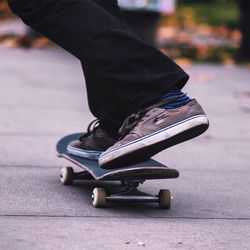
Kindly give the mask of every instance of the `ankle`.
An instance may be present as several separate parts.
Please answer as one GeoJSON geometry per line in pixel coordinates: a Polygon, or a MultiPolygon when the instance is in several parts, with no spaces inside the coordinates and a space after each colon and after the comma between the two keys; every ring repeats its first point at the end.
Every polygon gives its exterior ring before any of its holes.
{"type": "Polygon", "coordinates": [[[100,128],[107,133],[108,136],[115,140],[119,139],[119,133],[118,135],[119,126],[112,124],[112,123],[100,121],[100,128]]]}
{"type": "Polygon", "coordinates": [[[163,96],[160,100],[160,101],[164,101],[169,99],[173,99],[174,100],[169,103],[166,104],[161,107],[167,109],[175,108],[186,105],[188,103],[192,100],[188,95],[184,93],[180,90],[176,89],[172,90],[171,90],[163,96]]]}

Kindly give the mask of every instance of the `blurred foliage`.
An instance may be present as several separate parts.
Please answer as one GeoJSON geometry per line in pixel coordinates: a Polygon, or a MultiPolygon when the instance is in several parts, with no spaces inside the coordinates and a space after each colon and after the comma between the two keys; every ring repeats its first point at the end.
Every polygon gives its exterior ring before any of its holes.
{"type": "MultiPolygon", "coordinates": [[[[238,4],[239,0],[177,0],[177,11],[172,15],[164,15],[162,19],[158,34],[158,40],[160,48],[170,56],[175,59],[185,59],[189,61],[195,61],[222,62],[228,64],[234,63],[240,43],[241,37],[239,21],[239,8],[238,4]]],[[[16,45],[24,47],[45,46],[52,45],[45,38],[32,36],[28,33],[24,36],[15,36],[15,34],[0,34],[0,41],[10,46],[16,45]]],[[[8,18],[13,17],[5,0],[0,0],[0,21],[8,18]]]]}
{"type": "Polygon", "coordinates": [[[239,30],[239,10],[237,1],[227,0],[178,0],[177,12],[170,16],[163,16],[159,32],[159,41],[162,50],[171,57],[175,59],[185,58],[191,61],[221,62],[228,64],[234,63],[241,39],[241,34],[239,30]]]}
{"type": "Polygon", "coordinates": [[[7,2],[5,1],[7,0],[0,0],[0,20],[2,20],[10,17],[11,16],[12,16],[11,10],[10,12],[7,2]]]}
{"type": "Polygon", "coordinates": [[[179,4],[178,9],[176,13],[176,17],[182,24],[186,19],[190,18],[196,23],[204,23],[209,24],[214,26],[223,25],[229,28],[236,28],[240,25],[238,24],[239,14],[239,9],[236,1],[228,1],[223,0],[211,1],[197,1],[179,0],[179,4]]]}
{"type": "Polygon", "coordinates": [[[188,63],[195,62],[210,62],[228,64],[234,64],[234,56],[237,52],[237,48],[235,47],[226,45],[222,46],[210,46],[206,45],[194,46],[184,45],[177,48],[178,47],[171,47],[173,48],[167,47],[161,48],[164,53],[165,53],[176,60],[179,59],[187,59],[188,63]]]}

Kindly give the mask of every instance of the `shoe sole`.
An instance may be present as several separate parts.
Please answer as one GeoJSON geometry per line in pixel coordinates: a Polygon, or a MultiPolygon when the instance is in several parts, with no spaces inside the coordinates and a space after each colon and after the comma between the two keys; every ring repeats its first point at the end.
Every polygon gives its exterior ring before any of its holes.
{"type": "Polygon", "coordinates": [[[203,115],[198,115],[185,120],[173,125],[169,126],[154,133],[141,138],[137,140],[121,146],[121,147],[110,152],[105,153],[101,155],[99,159],[99,163],[101,167],[109,169],[131,165],[140,162],[145,161],[161,151],[170,147],[191,139],[200,135],[205,132],[208,128],[209,124],[207,117],[203,115]]]}
{"type": "Polygon", "coordinates": [[[67,148],[67,152],[72,155],[83,158],[94,160],[98,160],[102,152],[96,151],[86,151],[79,149],[76,148],[69,145],[67,148]]]}

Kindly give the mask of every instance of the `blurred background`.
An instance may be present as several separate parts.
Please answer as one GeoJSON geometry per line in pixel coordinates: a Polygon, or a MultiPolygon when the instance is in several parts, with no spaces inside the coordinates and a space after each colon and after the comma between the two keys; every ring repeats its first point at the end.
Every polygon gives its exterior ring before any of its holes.
{"type": "MultiPolygon", "coordinates": [[[[119,0],[120,5],[123,9],[124,15],[128,23],[143,37],[151,43],[157,46],[171,57],[184,63],[199,62],[212,62],[228,64],[232,64],[240,62],[250,62],[250,1],[246,0],[119,0]]],[[[8,46],[6,47],[18,46],[28,48],[50,46],[52,45],[49,41],[26,27],[9,11],[7,4],[5,0],[0,0],[0,46],[8,46]]]]}
{"type": "Polygon", "coordinates": [[[67,163],[55,157],[55,145],[59,138],[70,133],[85,131],[90,121],[94,119],[89,110],[84,78],[80,61],[31,30],[9,11],[5,0],[0,0],[0,172],[0,249],[89,249],[133,249],[137,249],[138,240],[146,243],[145,249],[166,249],[170,248],[187,249],[239,249],[249,249],[250,196],[246,194],[246,190],[250,190],[250,150],[250,46],[250,0],[119,0],[125,17],[132,27],[149,42],[154,44],[180,64],[190,76],[190,81],[185,87],[183,91],[200,102],[210,120],[210,127],[207,133],[197,138],[162,152],[153,158],[180,171],[182,178],[167,182],[159,180],[145,183],[143,190],[155,193],[161,188],[170,188],[174,194],[173,209],[168,212],[148,206],[121,206],[101,210],[91,209],[90,200],[92,187],[85,184],[68,187],[61,187],[59,180],[60,167],[67,163]],[[111,237],[106,231],[111,226],[117,237],[111,237]],[[88,232],[92,229],[97,233],[89,237],[88,232]],[[130,245],[125,244],[125,239],[131,241],[130,245]],[[123,234],[125,224],[129,229],[123,234]],[[172,232],[166,236],[165,231],[172,232]],[[103,222],[100,228],[100,217],[103,222]]]}

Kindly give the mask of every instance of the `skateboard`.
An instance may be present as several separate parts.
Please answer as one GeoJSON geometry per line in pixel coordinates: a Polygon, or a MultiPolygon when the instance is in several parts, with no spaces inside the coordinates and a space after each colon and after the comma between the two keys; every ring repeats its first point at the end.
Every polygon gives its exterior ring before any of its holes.
{"type": "Polygon", "coordinates": [[[94,188],[92,195],[92,205],[99,208],[104,206],[109,202],[119,202],[123,201],[128,202],[154,202],[158,203],[160,208],[170,209],[172,197],[171,192],[167,189],[160,190],[158,195],[151,195],[138,190],[139,185],[144,183],[146,180],[161,179],[171,179],[179,177],[179,173],[176,169],[170,168],[152,159],[130,166],[112,169],[103,169],[98,165],[98,161],[83,158],[68,154],[67,150],[67,146],[71,141],[79,139],[84,133],[74,133],[76,134],[71,134],[64,137],[59,140],[56,146],[56,153],[58,157],[64,158],[83,171],[75,172],[72,167],[63,167],[61,171],[60,178],[63,185],[72,185],[75,180],[95,181],[99,182],[100,181],[104,182],[109,181],[119,181],[121,184],[122,190],[117,193],[109,193],[103,188],[98,187],[94,188]]]}

